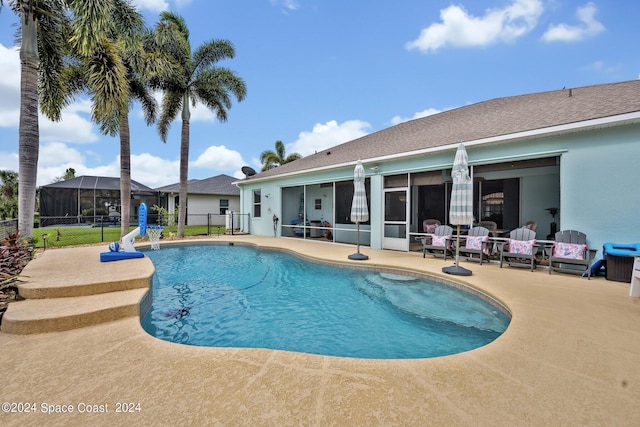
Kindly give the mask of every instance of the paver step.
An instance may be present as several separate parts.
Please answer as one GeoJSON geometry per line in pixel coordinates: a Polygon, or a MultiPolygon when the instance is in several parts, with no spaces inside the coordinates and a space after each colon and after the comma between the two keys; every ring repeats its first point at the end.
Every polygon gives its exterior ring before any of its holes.
{"type": "Polygon", "coordinates": [[[148,291],[148,287],[128,290],[74,297],[38,299],[28,299],[10,304],[2,319],[1,330],[6,333],[19,334],[31,334],[62,331],[104,323],[132,316],[139,316],[141,303],[148,291]]]}

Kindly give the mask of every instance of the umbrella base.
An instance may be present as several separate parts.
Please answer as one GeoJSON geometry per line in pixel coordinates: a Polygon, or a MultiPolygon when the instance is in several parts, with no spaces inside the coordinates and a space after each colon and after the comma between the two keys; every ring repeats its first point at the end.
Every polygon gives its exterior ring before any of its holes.
{"type": "Polygon", "coordinates": [[[470,276],[472,275],[472,271],[460,266],[453,265],[453,266],[441,268],[443,272],[448,274],[464,276],[470,276]]]}
{"type": "Polygon", "coordinates": [[[349,259],[354,260],[368,260],[369,258],[368,256],[358,252],[348,256],[349,259]]]}

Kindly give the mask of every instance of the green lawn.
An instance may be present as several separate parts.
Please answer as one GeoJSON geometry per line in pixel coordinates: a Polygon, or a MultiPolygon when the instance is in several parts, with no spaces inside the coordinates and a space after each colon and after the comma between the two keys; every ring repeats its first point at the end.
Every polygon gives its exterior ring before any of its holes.
{"type": "MultiPolygon", "coordinates": [[[[46,234],[46,247],[59,247],[75,245],[94,244],[103,242],[107,243],[120,240],[120,227],[47,227],[45,228],[33,228],[33,235],[35,246],[40,248],[44,246],[44,242],[43,235],[46,234]]],[[[207,235],[207,225],[200,226],[185,226],[185,237],[192,236],[203,236],[207,235]]],[[[168,236],[169,232],[177,233],[177,226],[164,227],[163,235],[168,236]]],[[[218,226],[211,226],[211,232],[217,235],[218,231],[218,226]]],[[[220,234],[224,234],[226,227],[220,226],[220,234]]],[[[129,227],[132,230],[136,227],[129,227]]]]}

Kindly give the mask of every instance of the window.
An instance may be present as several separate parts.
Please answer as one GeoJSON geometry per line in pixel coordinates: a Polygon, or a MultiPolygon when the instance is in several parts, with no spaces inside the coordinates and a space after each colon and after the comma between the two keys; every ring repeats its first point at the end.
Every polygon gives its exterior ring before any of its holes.
{"type": "MultiPolygon", "coordinates": [[[[335,182],[335,200],[336,206],[335,223],[350,224],[351,222],[350,216],[352,200],[353,199],[354,189],[353,180],[349,181],[335,182]]],[[[365,178],[365,186],[367,197],[367,203],[369,211],[371,211],[371,207],[370,202],[371,198],[370,185],[370,178],[365,178]]],[[[369,221],[368,221],[360,224],[369,224],[369,221]]]]}
{"type": "Polygon", "coordinates": [[[315,200],[315,209],[317,210],[321,210],[322,208],[322,199],[318,199],[320,198],[316,199],[315,200]]]}
{"type": "Polygon", "coordinates": [[[261,216],[261,190],[258,189],[253,191],[253,214],[254,218],[260,218],[261,216]]]}
{"type": "Polygon", "coordinates": [[[219,212],[220,210],[220,215],[226,215],[227,212],[229,208],[229,200],[225,199],[221,199],[219,205],[220,207],[219,212]]]}

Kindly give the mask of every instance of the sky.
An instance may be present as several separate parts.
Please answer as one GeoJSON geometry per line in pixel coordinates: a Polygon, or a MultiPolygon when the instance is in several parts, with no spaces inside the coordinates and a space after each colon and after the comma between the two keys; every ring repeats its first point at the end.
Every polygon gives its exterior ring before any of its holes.
{"type": "MultiPolygon", "coordinates": [[[[287,154],[296,152],[304,156],[357,138],[404,121],[500,97],[636,79],[640,78],[640,57],[638,53],[640,1],[507,0],[378,0],[358,1],[330,0],[133,0],[149,27],[154,27],[161,11],[167,10],[183,16],[189,29],[192,50],[211,39],[227,39],[235,45],[236,57],[218,64],[230,68],[247,83],[247,96],[241,103],[234,99],[226,122],[217,121],[214,113],[200,105],[191,111],[189,179],[201,179],[223,174],[243,178],[242,165],[261,170],[260,152],[274,149],[276,140],[284,142],[287,154]]],[[[73,167],[77,175],[119,176],[119,138],[101,135],[99,127],[90,122],[91,102],[81,95],[63,112],[62,121],[53,123],[40,114],[39,186],[49,184],[73,167]]],[[[162,143],[156,126],[146,126],[138,104],[134,104],[130,113],[132,179],[153,188],[179,182],[180,119],[172,123],[166,143],[162,143]]],[[[17,18],[6,5],[0,11],[0,170],[18,171],[18,137],[20,78],[19,52],[15,40],[17,18]]]]}

